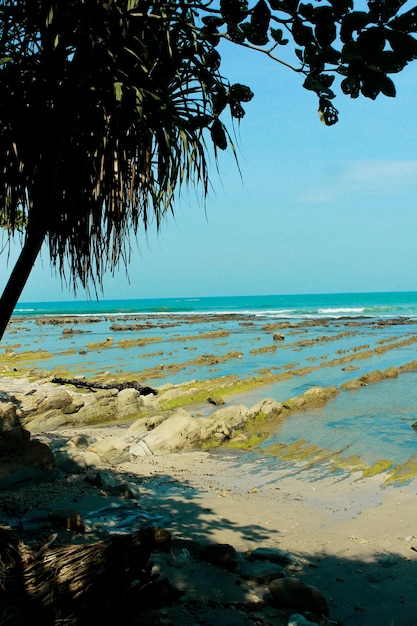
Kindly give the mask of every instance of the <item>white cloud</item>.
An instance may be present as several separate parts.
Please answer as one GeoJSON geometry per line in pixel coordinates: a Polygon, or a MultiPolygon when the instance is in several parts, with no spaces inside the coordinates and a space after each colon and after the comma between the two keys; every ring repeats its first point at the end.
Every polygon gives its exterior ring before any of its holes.
{"type": "Polygon", "coordinates": [[[305,190],[299,199],[305,202],[320,203],[332,202],[356,195],[367,196],[387,196],[396,195],[406,190],[410,191],[414,187],[417,194],[417,160],[378,160],[374,161],[363,161],[345,162],[337,173],[326,175],[326,180],[321,179],[319,183],[305,190]]]}

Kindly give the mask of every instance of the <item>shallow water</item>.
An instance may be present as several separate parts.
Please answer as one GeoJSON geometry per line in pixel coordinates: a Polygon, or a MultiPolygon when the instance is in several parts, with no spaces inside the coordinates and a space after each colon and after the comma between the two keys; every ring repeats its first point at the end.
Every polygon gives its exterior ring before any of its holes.
{"type": "Polygon", "coordinates": [[[381,459],[391,460],[396,463],[404,462],[412,455],[417,454],[417,431],[411,427],[417,420],[417,372],[409,372],[401,375],[396,379],[387,379],[375,384],[355,390],[341,391],[337,397],[327,403],[324,407],[291,414],[285,421],[277,433],[263,444],[269,445],[278,441],[289,443],[302,439],[316,444],[321,448],[328,448],[335,451],[349,446],[341,456],[359,455],[367,463],[371,464],[381,459]]]}
{"type": "MultiPolygon", "coordinates": [[[[38,324],[40,318],[15,318],[2,345],[6,352],[18,355],[0,362],[11,367],[46,370],[71,376],[82,374],[92,379],[101,373],[126,374],[126,378],[156,387],[166,383],[175,384],[195,379],[202,380],[233,375],[242,379],[258,376],[266,371],[275,374],[290,372],[290,377],[230,399],[230,403],[243,403],[249,406],[266,397],[281,401],[299,395],[314,385],[339,387],[345,382],[376,370],[402,366],[417,358],[417,321],[402,318],[395,323],[381,325],[381,318],[328,318],[314,320],[285,320],[278,316],[256,313],[219,315],[153,314],[127,316],[113,315],[68,319],[62,324],[38,324]],[[194,360],[205,355],[215,356],[210,365],[198,365],[194,360]],[[36,352],[27,359],[19,362],[19,356],[31,350],[36,352]],[[285,335],[284,341],[274,340],[274,331],[285,335]],[[128,346],[122,342],[139,340],[145,344],[128,346]],[[47,351],[48,359],[37,359],[38,351],[47,351]],[[282,328],[274,328],[271,323],[292,323],[282,328]],[[125,326],[125,330],[115,332],[113,324],[125,326]],[[70,334],[69,329],[84,332],[70,334]],[[414,342],[403,345],[407,339],[414,342]]],[[[323,408],[292,414],[267,444],[278,441],[288,443],[303,439],[334,451],[349,445],[344,455],[358,454],[368,462],[384,459],[402,462],[417,452],[417,434],[411,426],[417,419],[417,372],[411,372],[353,391],[343,391],[323,408]]]]}

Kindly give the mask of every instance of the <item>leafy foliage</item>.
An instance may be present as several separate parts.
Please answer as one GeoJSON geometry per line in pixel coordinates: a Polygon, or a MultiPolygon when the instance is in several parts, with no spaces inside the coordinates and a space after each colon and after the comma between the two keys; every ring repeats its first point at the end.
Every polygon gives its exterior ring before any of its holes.
{"type": "Polygon", "coordinates": [[[304,87],[318,95],[320,119],[328,126],[338,122],[338,113],[333,103],[335,77],[339,75],[341,92],[351,97],[395,96],[395,85],[390,77],[417,58],[417,6],[410,9],[408,0],[370,0],[357,11],[352,0],[314,0],[308,3],[293,0],[86,0],[0,0],[0,83],[3,96],[0,105],[0,224],[12,234],[24,225],[25,236],[21,268],[10,280],[22,283],[0,301],[0,308],[21,289],[45,238],[49,243],[51,260],[63,276],[67,259],[73,286],[100,283],[106,269],[114,269],[120,260],[129,261],[129,238],[154,220],[157,226],[174,205],[183,184],[197,185],[205,196],[209,186],[207,146],[212,142],[215,154],[233,145],[223,118],[228,111],[232,119],[241,120],[253,95],[249,87],[230,83],[221,73],[220,41],[255,49],[301,74],[304,87]],[[293,51],[294,63],[276,56],[286,45],[293,51]]]}
{"type": "Polygon", "coordinates": [[[73,0],[66,1],[28,0],[19,3],[9,0],[0,3],[0,59],[0,79],[3,93],[7,94],[0,106],[0,202],[4,222],[13,230],[21,221],[22,206],[27,219],[27,233],[40,230],[48,236],[52,260],[63,273],[65,259],[70,258],[70,277],[86,286],[91,279],[100,279],[107,265],[113,268],[120,258],[128,257],[128,234],[148,225],[152,218],[159,225],[162,216],[171,209],[177,192],[183,183],[200,184],[205,194],[208,186],[208,170],[204,129],[209,128],[216,148],[226,149],[229,137],[219,116],[228,105],[232,116],[239,119],[245,114],[240,102],[250,100],[252,95],[249,89],[231,85],[219,74],[220,57],[210,42],[200,35],[188,2],[174,2],[73,0]]]}
{"type": "Polygon", "coordinates": [[[332,0],[303,3],[298,0],[259,0],[251,7],[243,0],[222,0],[220,7],[223,21],[210,22],[214,29],[210,36],[225,37],[234,42],[261,50],[277,61],[284,62],[276,56],[276,47],[287,45],[291,39],[295,45],[294,53],[300,64],[291,68],[305,75],[304,87],[315,92],[318,96],[320,117],[325,124],[332,125],[338,121],[338,113],[332,102],[335,96],[332,86],[335,76],[342,76],[340,85],[343,93],[353,98],[361,95],[374,99],[381,93],[390,97],[395,96],[395,85],[388,75],[399,72],[411,61],[417,59],[417,6],[401,13],[407,0],[367,0],[367,10],[355,10],[353,0],[332,0]]]}

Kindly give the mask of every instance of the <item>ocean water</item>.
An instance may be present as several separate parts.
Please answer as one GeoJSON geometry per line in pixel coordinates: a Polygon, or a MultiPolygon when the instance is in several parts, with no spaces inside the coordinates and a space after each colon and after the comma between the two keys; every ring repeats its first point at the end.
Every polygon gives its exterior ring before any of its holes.
{"type": "Polygon", "coordinates": [[[141,314],[210,314],[214,315],[229,314],[245,314],[275,319],[309,319],[348,316],[362,316],[384,318],[401,316],[417,318],[417,292],[378,292],[372,293],[323,294],[250,296],[204,297],[146,299],[136,299],[47,302],[24,302],[17,305],[14,316],[66,315],[88,315],[99,314],[118,315],[141,314]]]}
{"type": "MultiPolygon", "coordinates": [[[[289,377],[232,399],[250,406],[267,396],[281,402],[300,394],[314,385],[339,387],[345,382],[373,371],[402,366],[417,359],[417,292],[377,293],[154,299],[19,303],[2,342],[10,366],[75,375],[81,374],[91,379],[105,372],[154,386],[179,383],[191,380],[208,380],[223,376],[234,376],[244,379],[266,373],[289,373],[289,377]],[[283,341],[274,340],[274,332],[283,333],[283,341]]],[[[301,440],[335,451],[348,444],[347,455],[360,455],[368,463],[383,458],[402,463],[417,453],[417,433],[411,426],[417,419],[417,371],[412,371],[354,391],[343,391],[323,408],[292,415],[266,444],[279,442],[290,443],[301,440]]],[[[202,407],[202,414],[210,409],[202,407]]]]}

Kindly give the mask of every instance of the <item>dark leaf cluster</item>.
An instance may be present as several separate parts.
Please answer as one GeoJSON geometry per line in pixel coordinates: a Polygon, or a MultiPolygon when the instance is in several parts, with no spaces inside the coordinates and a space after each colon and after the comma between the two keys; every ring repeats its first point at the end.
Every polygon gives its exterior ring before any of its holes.
{"type": "Polygon", "coordinates": [[[79,281],[85,286],[92,280],[100,280],[105,270],[128,258],[130,235],[154,222],[158,225],[166,213],[170,211],[183,183],[197,185],[206,193],[208,186],[208,171],[205,135],[213,140],[215,149],[225,149],[230,143],[230,137],[220,116],[227,107],[233,118],[241,119],[245,113],[242,104],[251,100],[252,92],[242,85],[230,85],[220,72],[221,58],[212,42],[201,34],[194,8],[186,0],[65,0],[0,0],[0,84],[3,97],[0,103],[0,202],[3,222],[11,233],[19,228],[23,217],[26,223],[26,239],[40,245],[47,238],[52,260],[61,273],[65,274],[65,261],[69,259],[69,274],[74,285],[79,281]]]}
{"type": "Polygon", "coordinates": [[[336,75],[341,76],[340,86],[343,93],[353,98],[361,95],[374,99],[380,94],[391,97],[395,96],[395,85],[390,75],[400,72],[407,64],[417,58],[417,7],[405,10],[406,0],[370,0],[358,11],[354,5],[354,0],[316,0],[306,3],[295,0],[256,0],[252,5],[245,0],[221,0],[219,10],[213,10],[216,15],[203,18],[205,24],[204,33],[216,46],[223,36],[235,43],[261,50],[276,60],[280,61],[275,52],[277,47],[293,42],[295,56],[299,64],[292,69],[305,75],[304,87],[315,92],[318,96],[320,117],[325,124],[332,125],[338,121],[337,109],[330,103],[336,95],[331,86],[336,75]]]}
{"type": "Polygon", "coordinates": [[[250,88],[223,77],[220,41],[257,50],[301,74],[304,87],[317,95],[321,120],[328,126],[337,122],[334,84],[340,82],[341,92],[355,99],[361,95],[374,99],[380,94],[395,97],[393,76],[417,58],[417,7],[409,8],[409,0],[369,0],[358,9],[351,0],[117,0],[0,0],[0,225],[11,234],[24,229],[22,253],[0,302],[0,337],[44,241],[48,241],[52,263],[64,277],[67,265],[74,290],[78,283],[100,285],[105,271],[129,260],[131,235],[153,222],[157,225],[174,207],[183,185],[194,185],[206,195],[209,185],[207,149],[212,144],[216,158],[219,150],[234,148],[225,118],[240,121],[245,114],[244,105],[254,97],[250,88]],[[279,57],[285,46],[292,51],[294,62],[279,57]]]}

